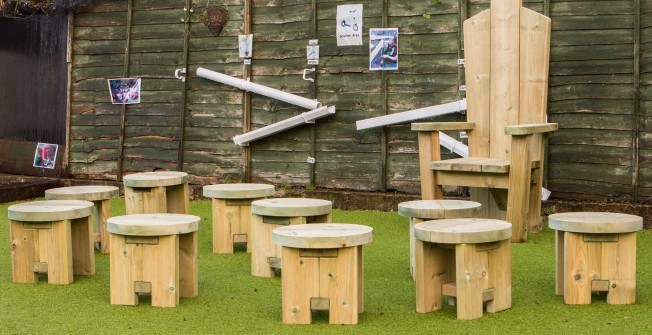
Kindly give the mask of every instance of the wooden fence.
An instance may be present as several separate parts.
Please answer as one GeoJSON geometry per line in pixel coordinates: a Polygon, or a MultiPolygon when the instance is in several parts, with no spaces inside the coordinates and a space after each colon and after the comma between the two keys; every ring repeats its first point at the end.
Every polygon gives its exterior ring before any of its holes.
{"type": "MultiPolygon", "coordinates": [[[[417,1],[360,0],[364,7],[364,28],[399,27],[399,71],[368,71],[368,33],[364,34],[364,46],[338,47],[335,39],[336,7],[351,1],[295,0],[228,0],[218,2],[227,6],[231,19],[222,35],[215,38],[199,19],[200,12],[209,2],[190,0],[111,0],[74,17],[71,34],[72,50],[69,171],[76,178],[119,179],[126,173],[159,169],[182,170],[191,174],[193,182],[202,184],[236,180],[357,190],[419,192],[418,154],[415,135],[407,124],[358,132],[354,127],[357,120],[454,101],[463,97],[464,69],[456,63],[462,57],[460,22],[488,7],[488,1],[459,0],[417,1]],[[311,98],[337,107],[336,115],[239,147],[232,142],[233,136],[305,112],[300,108],[195,76],[198,66],[311,98]],[[141,104],[113,106],[108,97],[107,78],[142,77],[141,104]],[[318,39],[321,55],[314,82],[301,80],[303,69],[314,67],[306,63],[306,47],[309,39],[318,39]],[[254,34],[252,65],[245,65],[238,56],[237,35],[254,34]],[[184,82],[174,78],[174,70],[188,67],[188,79],[184,82]]],[[[541,0],[523,2],[526,6],[553,18],[549,106],[549,120],[560,124],[560,129],[550,142],[546,178],[554,197],[645,201],[652,196],[652,132],[647,131],[648,114],[652,114],[652,0],[608,1],[571,1],[541,0]]],[[[464,120],[464,114],[451,114],[438,120],[464,120]]]]}

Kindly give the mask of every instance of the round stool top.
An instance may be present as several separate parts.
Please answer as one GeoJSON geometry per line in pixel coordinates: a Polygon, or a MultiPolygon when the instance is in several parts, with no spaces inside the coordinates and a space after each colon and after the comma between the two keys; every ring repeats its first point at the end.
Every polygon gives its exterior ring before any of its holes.
{"type": "Polygon", "coordinates": [[[132,174],[124,176],[123,179],[124,186],[131,187],[157,187],[178,185],[187,183],[188,179],[188,174],[184,172],[172,171],[158,171],[154,172],[145,172],[132,174]]]}
{"type": "Polygon", "coordinates": [[[240,184],[229,184],[209,185],[203,187],[203,197],[223,199],[246,199],[263,198],[275,195],[275,188],[273,185],[263,184],[244,183],[240,184]]]}
{"type": "Polygon", "coordinates": [[[398,214],[406,217],[424,219],[438,219],[461,218],[466,218],[478,216],[481,210],[481,204],[477,202],[461,200],[418,200],[414,201],[403,202],[398,204],[398,214]]]}
{"type": "Polygon", "coordinates": [[[141,236],[160,236],[182,234],[190,233],[197,231],[199,227],[200,217],[192,215],[182,214],[157,213],[151,214],[135,214],[112,217],[107,219],[107,230],[111,233],[120,235],[141,236]]]}
{"type": "Polygon", "coordinates": [[[79,200],[46,200],[44,201],[39,201],[27,202],[13,205],[8,208],[8,215],[9,219],[17,221],[40,222],[76,219],[91,216],[93,211],[94,205],[92,202],[79,200]]]}
{"type": "Polygon", "coordinates": [[[500,220],[476,218],[461,218],[459,219],[449,219],[426,221],[415,225],[415,238],[422,241],[436,243],[460,244],[465,243],[482,243],[499,241],[511,238],[512,234],[512,225],[508,222],[500,220]]]}
{"type": "Polygon", "coordinates": [[[373,229],[367,226],[355,224],[335,223],[317,223],[313,224],[290,225],[274,229],[272,238],[274,243],[286,247],[316,249],[339,248],[363,245],[373,241],[372,233],[373,229]]]}
{"type": "Polygon", "coordinates": [[[119,188],[114,186],[107,186],[99,185],[97,186],[77,186],[65,187],[49,189],[45,191],[45,198],[49,200],[83,200],[90,201],[105,200],[117,197],[119,196],[119,188]]]}
{"type": "Polygon", "coordinates": [[[548,221],[550,229],[580,233],[623,233],[639,231],[643,228],[643,221],[641,217],[628,214],[604,212],[570,212],[566,213],[561,213],[553,214],[548,217],[548,221]]]}
{"type": "Polygon", "coordinates": [[[331,213],[332,209],[332,205],[331,201],[318,199],[302,198],[274,198],[272,199],[265,199],[253,201],[251,208],[252,214],[282,217],[313,216],[322,215],[331,213]]]}

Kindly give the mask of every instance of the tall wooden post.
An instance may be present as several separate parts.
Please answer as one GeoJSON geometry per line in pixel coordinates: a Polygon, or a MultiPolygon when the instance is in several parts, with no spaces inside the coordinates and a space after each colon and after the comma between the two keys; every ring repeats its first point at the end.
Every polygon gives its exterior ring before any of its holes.
{"type": "MultiPolygon", "coordinates": [[[[117,181],[122,181],[123,169],[124,141],[125,143],[125,129],[127,105],[123,104],[121,109],[120,120],[120,130],[118,147],[117,176],[117,181]]],[[[131,32],[133,13],[133,0],[129,0],[127,10],[127,21],[126,32],[125,55],[123,71],[123,77],[125,78],[129,77],[129,68],[131,36],[131,32]]]]}
{"type": "MultiPolygon", "coordinates": [[[[245,91],[243,94],[243,124],[242,122],[243,133],[248,133],[251,129],[251,120],[252,98],[250,92],[245,91]]],[[[251,167],[251,147],[248,145],[242,147],[243,179],[244,182],[251,182],[252,178],[251,167]]],[[[251,8],[252,10],[251,0],[244,0],[244,34],[247,35],[251,34],[251,8]]],[[[243,79],[246,80],[251,77],[251,64],[245,64],[243,67],[243,79]]]]}

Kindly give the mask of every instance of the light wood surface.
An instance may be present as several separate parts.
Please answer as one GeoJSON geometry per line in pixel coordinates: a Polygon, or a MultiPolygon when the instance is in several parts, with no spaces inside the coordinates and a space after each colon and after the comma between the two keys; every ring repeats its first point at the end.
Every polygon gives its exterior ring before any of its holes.
{"type": "Polygon", "coordinates": [[[107,219],[111,216],[110,201],[111,200],[108,199],[104,200],[100,200],[94,201],[95,206],[93,214],[94,220],[94,226],[99,236],[100,250],[102,254],[108,254],[110,250],[109,236],[106,227],[107,219]]]}
{"type": "Polygon", "coordinates": [[[398,214],[405,217],[425,219],[438,219],[461,218],[476,217],[480,212],[481,204],[477,202],[461,200],[443,200],[420,200],[404,202],[398,204],[398,214]]]}
{"type": "Polygon", "coordinates": [[[512,226],[509,222],[491,219],[471,218],[461,218],[459,219],[450,219],[426,221],[415,226],[415,238],[422,241],[434,243],[446,243],[450,244],[471,243],[481,243],[499,241],[512,237],[512,226]]]}
{"type": "Polygon", "coordinates": [[[275,194],[275,189],[274,185],[262,184],[242,183],[244,184],[230,184],[208,185],[203,187],[203,196],[208,198],[231,199],[243,199],[264,198],[272,196],[275,194]]]}
{"type": "Polygon", "coordinates": [[[213,198],[212,203],[213,243],[213,253],[233,253],[234,244],[237,237],[244,237],[247,244],[247,252],[251,252],[252,248],[251,229],[251,221],[252,217],[251,210],[251,202],[255,199],[243,199],[233,200],[213,198]]]}
{"type": "Polygon", "coordinates": [[[481,204],[477,202],[461,200],[445,200],[418,200],[399,203],[398,208],[398,215],[410,217],[409,226],[410,258],[410,270],[413,280],[416,280],[416,275],[414,270],[415,266],[415,247],[414,226],[424,221],[436,219],[445,219],[462,218],[477,217],[481,210],[481,204]]]}
{"type": "Polygon", "coordinates": [[[305,198],[273,198],[253,201],[251,206],[252,214],[267,216],[285,217],[304,216],[314,216],[327,214],[332,211],[332,202],[326,200],[305,198]]]}
{"type": "Polygon", "coordinates": [[[282,247],[283,258],[282,269],[283,274],[282,283],[282,308],[283,322],[287,324],[311,324],[311,314],[313,307],[320,310],[327,309],[329,313],[329,324],[357,324],[359,318],[358,314],[363,312],[363,264],[362,246],[353,246],[351,247],[344,247],[320,254],[322,250],[316,249],[306,250],[288,247],[282,247]]]}
{"type": "MultiPolygon", "coordinates": [[[[507,197],[506,221],[510,222],[513,226],[513,241],[518,242],[523,242],[527,240],[527,230],[529,226],[526,220],[528,216],[530,196],[530,188],[532,169],[529,159],[515,159],[511,162],[509,177],[509,185],[507,197]]],[[[512,138],[511,145],[511,150],[513,157],[528,157],[529,138],[520,136],[512,138]]],[[[531,190],[534,192],[540,192],[540,190],[531,190]]]]}
{"type": "Polygon", "coordinates": [[[64,220],[68,220],[91,216],[93,212],[94,203],[80,200],[46,200],[44,201],[35,201],[22,203],[10,206],[8,209],[8,215],[9,219],[17,221],[38,222],[42,222],[64,220]]]}
{"type": "MultiPolygon", "coordinates": [[[[547,17],[527,8],[521,7],[520,12],[521,17],[520,22],[521,29],[520,34],[520,61],[519,65],[520,69],[520,111],[519,124],[543,123],[546,122],[548,87],[549,60],[550,52],[551,20],[547,17]]],[[[543,152],[537,152],[538,155],[543,152]]]]}
{"type": "Polygon", "coordinates": [[[127,215],[110,218],[108,222],[108,229],[110,233],[111,252],[110,259],[110,273],[111,305],[138,305],[138,294],[150,294],[152,306],[163,307],[174,307],[179,305],[179,297],[193,297],[198,295],[197,236],[199,217],[191,215],[163,213],[161,214],[141,214],[127,215]]]}
{"type": "Polygon", "coordinates": [[[332,223],[328,224],[314,223],[316,224],[298,225],[293,225],[284,227],[280,227],[273,230],[273,243],[285,247],[315,249],[338,248],[363,245],[369,243],[373,240],[372,234],[373,228],[363,225],[340,223],[332,223]]]}
{"type": "Polygon", "coordinates": [[[421,196],[422,200],[439,199],[443,198],[443,191],[437,179],[436,173],[430,168],[430,163],[433,161],[437,161],[441,160],[441,151],[438,131],[429,132],[419,131],[417,136],[418,136],[419,163],[421,183],[421,196]]]}
{"type": "Polygon", "coordinates": [[[93,214],[95,231],[96,231],[95,239],[99,244],[100,251],[106,255],[109,251],[108,233],[106,230],[106,220],[110,214],[110,199],[115,198],[119,196],[119,188],[114,186],[94,185],[90,186],[75,186],[50,189],[45,191],[45,198],[49,200],[82,200],[94,202],[93,214]]]}
{"type": "Polygon", "coordinates": [[[76,219],[35,222],[10,220],[10,232],[12,247],[12,278],[13,282],[34,283],[38,280],[37,273],[47,273],[49,284],[69,284],[73,282],[73,275],[82,275],[86,276],[95,274],[95,260],[93,251],[92,224],[90,216],[75,218],[76,219]]]}
{"type": "Polygon", "coordinates": [[[159,213],[153,214],[135,214],[112,217],[107,220],[107,229],[110,233],[122,235],[141,236],[158,236],[182,234],[198,231],[199,227],[199,223],[201,219],[197,216],[184,214],[159,213]]]}
{"type": "Polygon", "coordinates": [[[465,69],[467,92],[467,122],[474,124],[474,128],[468,131],[469,158],[441,161],[433,146],[440,146],[436,133],[439,125],[415,124],[413,129],[418,130],[422,199],[440,199],[441,185],[469,186],[472,200],[482,202],[482,217],[505,220],[508,214],[517,226],[513,238],[514,242],[526,242],[528,230],[536,231],[540,229],[540,210],[542,178],[542,165],[546,134],[555,130],[558,125],[546,123],[550,33],[550,19],[538,13],[522,7],[522,0],[491,0],[491,7],[464,22],[465,69]],[[514,164],[518,165],[516,176],[510,176],[511,182],[498,174],[512,174],[514,164]],[[515,137],[527,137],[515,147],[512,143],[515,137]],[[498,192],[483,188],[498,188],[508,190],[498,192]],[[530,173],[521,171],[524,166],[530,167],[530,173]],[[520,148],[518,153],[513,152],[516,147],[520,148]]]}
{"type": "Polygon", "coordinates": [[[165,187],[139,188],[125,187],[124,190],[126,214],[160,213],[168,213],[167,204],[167,193],[165,187]]]}
{"type": "Polygon", "coordinates": [[[540,133],[551,132],[558,130],[558,123],[540,123],[538,124],[523,124],[505,127],[505,134],[517,136],[522,135],[528,135],[540,133]]]}
{"type": "MultiPolygon", "coordinates": [[[[494,173],[508,173],[510,170],[510,160],[501,158],[492,158],[471,157],[467,158],[459,158],[440,161],[433,161],[430,167],[434,170],[457,171],[475,172],[494,173]]],[[[532,161],[527,163],[529,163],[531,168],[536,168],[540,166],[540,161],[532,161]]]]}
{"type": "Polygon", "coordinates": [[[252,214],[251,227],[251,242],[252,246],[251,253],[251,272],[253,276],[266,277],[273,277],[275,274],[274,268],[278,267],[277,265],[281,263],[282,254],[280,245],[275,245],[272,239],[273,229],[288,225],[299,225],[319,223],[330,223],[332,219],[330,211],[326,214],[313,216],[296,216],[288,217],[264,216],[256,214],[252,214]]]}
{"type": "Polygon", "coordinates": [[[411,123],[411,131],[433,131],[456,130],[470,130],[474,129],[476,123],[470,122],[429,122],[425,123],[411,123]]]}
{"type": "Polygon", "coordinates": [[[123,177],[124,186],[129,187],[159,187],[183,184],[188,182],[188,174],[184,172],[172,171],[158,171],[154,172],[146,172],[130,174],[123,177]]]}
{"type": "Polygon", "coordinates": [[[151,295],[152,306],[163,307],[174,307],[179,305],[179,264],[178,249],[179,240],[178,235],[170,235],[157,238],[155,243],[127,243],[126,236],[112,234],[110,238],[112,252],[110,256],[110,301],[112,305],[135,305],[139,304],[138,293],[147,293],[151,295]],[[139,286],[149,287],[149,292],[135,291],[139,286]],[[146,283],[150,285],[137,285],[146,283]]]}
{"type": "Polygon", "coordinates": [[[45,198],[48,200],[76,200],[95,201],[115,198],[119,196],[119,188],[114,186],[94,185],[90,186],[74,186],[49,189],[45,191],[45,198]]]}
{"type": "MultiPolygon", "coordinates": [[[[457,319],[462,320],[476,319],[483,315],[483,303],[486,303],[487,312],[493,313],[507,309],[511,307],[511,242],[509,236],[505,236],[501,241],[482,243],[433,243],[417,239],[415,245],[416,311],[420,313],[427,313],[442,308],[442,296],[447,296],[457,309],[457,319]]],[[[428,221],[434,223],[439,221],[428,221]]]]}
{"type": "Polygon", "coordinates": [[[468,132],[469,157],[490,157],[490,101],[491,91],[490,80],[491,76],[490,55],[490,33],[491,23],[490,10],[486,10],[463,22],[465,57],[465,78],[467,90],[467,120],[475,123],[474,129],[468,132]]]}
{"type": "Polygon", "coordinates": [[[607,304],[634,304],[636,299],[636,231],[642,230],[642,218],[634,215],[604,212],[571,212],[554,214],[549,217],[549,227],[556,230],[556,293],[564,295],[565,304],[590,304],[592,299],[591,292],[597,290],[607,292],[607,304]]]}
{"type": "Polygon", "coordinates": [[[580,233],[623,233],[640,231],[643,227],[643,221],[641,217],[628,214],[604,212],[570,212],[566,213],[561,213],[553,214],[548,217],[548,224],[551,229],[580,233]]]}

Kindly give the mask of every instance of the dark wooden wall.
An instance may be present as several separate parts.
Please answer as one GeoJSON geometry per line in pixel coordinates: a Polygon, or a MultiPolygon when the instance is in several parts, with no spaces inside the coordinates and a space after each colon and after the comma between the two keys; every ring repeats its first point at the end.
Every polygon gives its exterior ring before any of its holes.
{"type": "MultiPolygon", "coordinates": [[[[123,173],[159,169],[188,171],[196,184],[237,180],[346,189],[419,192],[418,159],[415,134],[405,125],[358,132],[355,128],[356,120],[454,101],[465,96],[458,89],[463,83],[464,68],[457,65],[457,58],[462,58],[460,22],[488,7],[488,0],[399,1],[360,0],[364,7],[363,47],[337,47],[335,37],[336,6],[350,1],[294,0],[226,0],[232,18],[222,35],[214,37],[198,18],[206,2],[195,0],[112,0],[74,18],[70,171],[75,177],[119,179],[123,173]],[[252,143],[246,148],[233,145],[232,137],[306,111],[300,108],[195,76],[198,66],[314,99],[337,108],[336,115],[252,143]],[[368,28],[399,27],[399,71],[377,72],[368,70],[368,28]],[[122,106],[109,103],[106,79],[122,77],[142,77],[142,104],[122,106]],[[300,79],[306,67],[305,47],[312,38],[319,39],[321,55],[314,84],[300,79]],[[252,65],[244,66],[237,52],[237,34],[254,33],[252,65]],[[173,70],[189,66],[187,82],[174,79],[173,70]],[[316,159],[315,165],[305,162],[309,156],[316,159]]],[[[568,198],[646,201],[652,194],[652,132],[647,130],[652,106],[652,0],[530,0],[524,5],[553,18],[549,106],[549,121],[560,123],[560,130],[550,142],[546,178],[554,197],[568,198]]],[[[463,114],[452,114],[439,120],[464,120],[463,114]]]]}
{"type": "Polygon", "coordinates": [[[66,80],[67,16],[63,15],[45,16],[33,16],[29,18],[0,18],[0,139],[12,139],[26,141],[65,144],[66,134],[66,80]]]}

